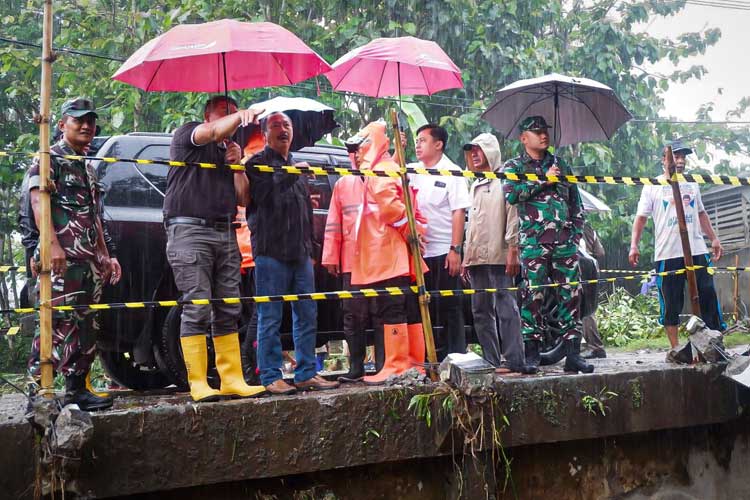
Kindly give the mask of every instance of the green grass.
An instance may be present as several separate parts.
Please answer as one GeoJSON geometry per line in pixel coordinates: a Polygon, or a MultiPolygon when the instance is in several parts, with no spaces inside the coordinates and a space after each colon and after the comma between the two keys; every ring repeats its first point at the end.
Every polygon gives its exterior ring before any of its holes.
{"type": "MultiPolygon", "coordinates": [[[[656,338],[647,338],[635,339],[620,347],[607,347],[607,349],[616,352],[631,352],[648,349],[655,350],[667,350],[670,346],[665,333],[664,335],[656,338]]],[[[724,344],[728,348],[746,345],[750,344],[750,333],[735,332],[725,337],[724,344]]],[[[680,335],[680,341],[683,342],[687,340],[686,336],[680,335]]]]}

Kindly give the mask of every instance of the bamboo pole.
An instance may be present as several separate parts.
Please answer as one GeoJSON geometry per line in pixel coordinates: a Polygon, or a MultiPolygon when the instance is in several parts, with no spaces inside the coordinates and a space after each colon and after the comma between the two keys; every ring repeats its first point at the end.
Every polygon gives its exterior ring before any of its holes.
{"type": "Polygon", "coordinates": [[[409,246],[414,264],[418,293],[418,299],[428,360],[431,365],[427,371],[432,381],[437,381],[437,374],[433,367],[437,364],[437,358],[429,308],[429,295],[426,291],[417,231],[413,205],[410,193],[408,177],[406,173],[405,154],[402,147],[396,109],[391,109],[391,115],[394,133],[394,145],[401,172],[401,178],[407,214],[408,224],[410,233],[409,246]]]}
{"type": "Polygon", "coordinates": [[[52,334],[51,285],[51,235],[52,227],[49,186],[50,157],[49,153],[50,131],[50,109],[53,53],[52,55],[52,0],[44,0],[42,55],[41,90],[39,126],[39,158],[40,170],[39,203],[41,224],[39,228],[41,268],[39,275],[40,307],[39,311],[40,331],[40,362],[42,395],[49,398],[53,397],[52,334]]]}
{"type": "Polygon", "coordinates": [[[685,263],[691,309],[691,313],[695,316],[700,317],[701,315],[695,272],[692,268],[693,264],[692,254],[688,232],[686,224],[684,209],[682,198],[678,182],[672,178],[675,172],[675,166],[673,154],[671,146],[665,147],[665,155],[667,171],[665,173],[672,189],[677,219],[685,263]]]}

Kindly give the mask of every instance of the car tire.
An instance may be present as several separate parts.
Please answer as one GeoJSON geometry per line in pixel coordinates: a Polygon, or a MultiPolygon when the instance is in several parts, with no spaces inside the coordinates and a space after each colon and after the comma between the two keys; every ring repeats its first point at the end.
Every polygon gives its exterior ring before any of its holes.
{"type": "MultiPolygon", "coordinates": [[[[180,391],[188,391],[189,387],[186,370],[181,348],[180,338],[181,306],[171,308],[164,321],[158,346],[159,354],[158,358],[167,374],[180,391]]],[[[208,341],[208,384],[218,390],[220,383],[215,367],[212,342],[208,341]]]]}
{"type": "Polygon", "coordinates": [[[167,376],[158,369],[148,369],[135,364],[133,354],[129,352],[105,351],[98,351],[99,356],[103,367],[108,376],[115,382],[121,386],[134,390],[147,390],[160,389],[168,386],[172,383],[167,376]]]}

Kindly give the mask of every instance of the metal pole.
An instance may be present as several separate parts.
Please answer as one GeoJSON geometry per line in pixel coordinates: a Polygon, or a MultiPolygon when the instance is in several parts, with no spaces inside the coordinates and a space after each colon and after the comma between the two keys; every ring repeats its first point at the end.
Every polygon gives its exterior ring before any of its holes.
{"type": "Polygon", "coordinates": [[[691,313],[696,316],[700,317],[701,315],[695,271],[691,269],[693,265],[692,253],[690,245],[690,241],[685,219],[684,207],[682,202],[682,198],[678,182],[672,178],[675,172],[674,159],[671,146],[666,146],[665,151],[666,163],[668,167],[667,177],[672,188],[673,196],[674,201],[684,257],[684,261],[686,269],[688,288],[691,306],[691,313]]]}
{"type": "Polygon", "coordinates": [[[410,192],[408,178],[406,173],[405,154],[402,147],[396,109],[391,109],[391,114],[394,133],[394,144],[401,170],[401,178],[405,204],[407,213],[408,225],[410,233],[409,246],[414,264],[418,293],[418,299],[428,360],[431,366],[427,371],[432,381],[437,381],[437,372],[432,368],[437,362],[437,358],[429,308],[429,295],[426,291],[417,231],[415,217],[410,192]]]}
{"type": "Polygon", "coordinates": [[[52,228],[49,186],[50,157],[49,153],[50,111],[52,68],[54,57],[52,53],[52,0],[44,0],[42,55],[41,90],[39,126],[39,160],[40,168],[39,203],[41,224],[39,228],[40,238],[39,242],[40,246],[41,270],[39,274],[40,307],[39,311],[40,331],[40,363],[42,395],[49,398],[53,397],[52,334],[51,285],[51,234],[52,228]]]}
{"type": "Polygon", "coordinates": [[[739,319],[739,277],[740,279],[739,273],[737,269],[739,266],[739,254],[735,254],[735,259],[734,284],[733,291],[734,313],[734,320],[736,323],[739,319]]]}

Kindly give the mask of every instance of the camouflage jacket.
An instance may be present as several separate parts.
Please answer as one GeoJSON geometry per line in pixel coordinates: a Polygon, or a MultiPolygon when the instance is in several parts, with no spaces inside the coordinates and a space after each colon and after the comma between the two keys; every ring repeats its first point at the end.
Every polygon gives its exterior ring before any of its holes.
{"type": "MultiPolygon", "coordinates": [[[[540,181],[509,181],[505,183],[504,190],[508,203],[518,206],[519,222],[519,246],[533,246],[539,244],[549,244],[571,242],[577,244],[581,237],[584,223],[583,206],[577,186],[566,182],[556,183],[548,185],[540,181]]],[[[541,160],[534,160],[525,152],[521,156],[510,160],[504,166],[503,171],[507,173],[543,175],[556,162],[563,176],[571,174],[570,168],[559,158],[549,153],[541,160]]]]}
{"type": "MultiPolygon", "coordinates": [[[[78,155],[65,141],[61,140],[50,148],[52,154],[50,164],[50,182],[52,186],[50,194],[52,223],[61,247],[69,260],[90,260],[95,258],[98,233],[96,226],[96,219],[98,212],[96,203],[99,195],[99,186],[92,166],[84,161],[65,159],[53,155],[78,155]]],[[[39,187],[39,162],[36,158],[29,171],[29,191],[39,187]]]]}

